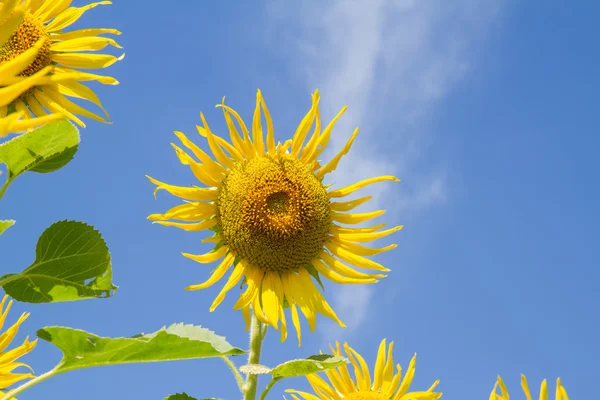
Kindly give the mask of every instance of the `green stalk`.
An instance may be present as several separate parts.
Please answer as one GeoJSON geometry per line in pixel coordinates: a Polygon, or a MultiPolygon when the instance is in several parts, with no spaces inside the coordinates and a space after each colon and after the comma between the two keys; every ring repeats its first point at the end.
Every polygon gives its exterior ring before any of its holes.
{"type": "MultiPolygon", "coordinates": [[[[259,364],[262,342],[266,332],[266,326],[264,329],[260,321],[259,322],[253,311],[251,311],[250,343],[250,348],[248,360],[248,365],[252,365],[259,364]]],[[[254,374],[248,374],[244,388],[244,400],[255,400],[256,396],[258,379],[258,375],[254,374]]]]}
{"type": "Polygon", "coordinates": [[[227,357],[223,356],[222,356],[223,361],[225,362],[232,372],[236,380],[238,387],[242,393],[243,395],[243,390],[244,383],[243,379],[234,363],[227,357]]]}
{"type": "Polygon", "coordinates": [[[282,378],[273,378],[266,387],[260,397],[259,400],[265,400],[266,397],[268,393],[274,385],[277,382],[282,378]]]}
{"type": "Polygon", "coordinates": [[[16,388],[9,391],[0,398],[0,400],[14,400],[14,396],[19,394],[31,387],[41,382],[58,374],[59,372],[58,370],[63,363],[59,363],[59,364],[49,371],[26,382],[20,386],[16,388]]]}

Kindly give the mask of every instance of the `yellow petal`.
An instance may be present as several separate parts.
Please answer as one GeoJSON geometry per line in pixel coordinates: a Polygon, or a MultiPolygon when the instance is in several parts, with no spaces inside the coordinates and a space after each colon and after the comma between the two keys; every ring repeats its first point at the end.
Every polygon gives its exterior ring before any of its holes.
{"type": "Polygon", "coordinates": [[[528,383],[526,378],[525,375],[521,375],[521,385],[522,389],[524,392],[527,400],[532,400],[532,399],[529,387],[528,388],[528,383]]]}
{"type": "Polygon", "coordinates": [[[270,325],[277,329],[278,329],[279,314],[280,314],[279,309],[282,308],[283,301],[282,296],[282,287],[279,276],[273,272],[267,272],[263,280],[262,292],[261,296],[263,309],[270,325]]]}
{"type": "Polygon", "coordinates": [[[320,253],[320,256],[327,265],[333,270],[343,276],[351,278],[360,279],[366,279],[381,278],[385,275],[375,274],[367,274],[359,272],[347,266],[333,257],[324,251],[320,253]]]}
{"type": "Polygon", "coordinates": [[[416,353],[411,360],[405,377],[404,378],[396,395],[397,398],[401,398],[408,390],[412,382],[414,375],[415,371],[416,357],[416,353]]]}
{"type": "Polygon", "coordinates": [[[180,131],[174,131],[174,133],[180,140],[185,147],[192,151],[193,154],[206,166],[215,177],[220,177],[226,175],[227,169],[220,164],[214,161],[210,156],[191,141],[180,131]]]}
{"type": "Polygon", "coordinates": [[[371,256],[376,255],[383,252],[391,250],[397,247],[396,243],[382,248],[371,248],[352,243],[350,242],[342,241],[336,238],[332,238],[332,242],[353,253],[357,255],[364,256],[371,256]]]}
{"type": "Polygon", "coordinates": [[[54,75],[50,76],[51,82],[57,82],[65,80],[90,81],[96,81],[102,84],[111,85],[118,85],[119,83],[116,79],[112,77],[94,74],[86,72],[78,71],[68,68],[56,66],[54,70],[54,75]]]}
{"type": "Polygon", "coordinates": [[[270,154],[274,154],[276,152],[276,148],[274,134],[274,129],[272,119],[263,97],[262,98],[262,93],[260,97],[260,102],[264,113],[267,124],[267,140],[266,138],[267,145],[267,149],[270,154]]]}
{"type": "MultiPolygon", "coordinates": [[[[311,156],[316,150],[321,132],[321,121],[319,108],[317,107],[315,114],[315,128],[311,137],[307,144],[302,150],[300,157],[301,162],[305,164],[310,164],[313,160],[309,161],[311,156]]],[[[317,90],[312,96],[313,98],[313,102],[317,101],[320,96],[317,90]]]]}
{"type": "Polygon", "coordinates": [[[264,153],[264,141],[262,131],[261,120],[260,122],[261,116],[260,108],[261,106],[261,98],[262,98],[260,90],[257,90],[255,111],[254,112],[252,126],[252,137],[254,145],[258,154],[264,153]]]}
{"type": "Polygon", "coordinates": [[[342,116],[347,109],[347,106],[344,106],[341,110],[328,125],[320,136],[316,146],[313,151],[309,154],[307,154],[306,163],[310,163],[314,162],[319,155],[323,152],[327,145],[333,128],[338,119],[342,116]]]}
{"type": "Polygon", "coordinates": [[[53,87],[48,86],[44,86],[42,93],[36,93],[36,97],[41,100],[41,98],[46,97],[46,99],[49,99],[64,109],[71,113],[81,115],[90,118],[99,122],[108,123],[106,120],[67,99],[66,97],[53,87]]]}
{"type": "Polygon", "coordinates": [[[332,213],[332,219],[337,222],[345,224],[357,224],[368,221],[384,214],[386,210],[380,210],[376,211],[364,213],[347,214],[334,211],[332,213]]]}
{"type": "Polygon", "coordinates": [[[198,202],[186,202],[186,203],[176,206],[170,209],[164,214],[152,214],[146,218],[153,221],[162,221],[171,219],[193,221],[198,221],[203,220],[215,214],[216,212],[216,206],[214,203],[198,202]]]}
{"type": "Polygon", "coordinates": [[[218,295],[213,302],[210,308],[210,311],[213,312],[220,303],[225,299],[226,293],[234,287],[240,280],[243,276],[245,268],[245,263],[240,261],[235,267],[233,271],[228,280],[218,295]]]}
{"type": "Polygon", "coordinates": [[[223,246],[218,249],[202,255],[194,255],[187,253],[182,253],[184,256],[200,263],[211,263],[216,261],[220,259],[228,253],[229,249],[227,246],[223,246]]]}
{"type": "Polygon", "coordinates": [[[213,285],[221,279],[231,266],[235,258],[233,254],[229,253],[222,261],[221,263],[215,270],[209,279],[205,282],[201,284],[193,285],[186,287],[185,290],[198,290],[206,288],[213,285]]]}
{"type": "Polygon", "coordinates": [[[113,3],[110,1],[99,1],[101,2],[92,3],[83,7],[71,7],[64,11],[45,27],[46,32],[52,32],[59,31],[68,26],[72,24],[80,18],[86,11],[95,7],[99,5],[108,5],[113,3]]]}
{"type": "Polygon", "coordinates": [[[351,136],[349,140],[343,148],[335,157],[319,170],[316,174],[317,178],[321,179],[328,173],[334,171],[337,167],[342,157],[348,153],[360,129],[356,128],[351,136]]]}
{"type": "Polygon", "coordinates": [[[386,339],[383,339],[380,344],[379,348],[374,369],[374,373],[373,390],[378,391],[381,389],[385,372],[386,354],[386,339]]]}
{"type": "Polygon", "coordinates": [[[354,265],[360,268],[371,269],[384,272],[388,272],[391,271],[380,264],[368,259],[353,253],[332,242],[328,242],[326,246],[331,252],[334,255],[342,260],[354,265]]]}
{"type": "Polygon", "coordinates": [[[114,39],[102,37],[96,37],[92,36],[90,37],[83,37],[60,41],[52,43],[51,47],[51,51],[56,52],[68,52],[91,51],[98,51],[103,49],[109,45],[120,49],[122,48],[114,39]]]}
{"type": "Polygon", "coordinates": [[[223,151],[216,141],[215,137],[211,131],[203,114],[204,113],[199,113],[204,126],[204,128],[207,133],[207,138],[209,146],[215,157],[220,163],[230,169],[234,168],[234,163],[223,151]]]}
{"type": "MultiPolygon", "coordinates": [[[[225,151],[229,152],[232,158],[239,162],[243,161],[244,157],[236,147],[231,145],[224,139],[218,136],[213,134],[212,136],[216,141],[218,145],[222,147],[225,151]]],[[[203,128],[197,125],[196,127],[199,134],[207,139],[208,136],[207,131],[203,128]]]]}
{"type": "Polygon", "coordinates": [[[0,45],[2,45],[8,41],[12,37],[14,33],[22,23],[24,16],[24,10],[18,10],[13,12],[13,6],[16,0],[7,0],[0,9],[0,45]],[[12,5],[8,3],[14,3],[12,5]]]}
{"type": "Polygon", "coordinates": [[[306,136],[315,118],[316,110],[318,108],[319,98],[318,96],[313,96],[313,100],[311,108],[302,120],[297,128],[292,140],[292,149],[291,153],[294,158],[298,157],[299,154],[306,136]]]}
{"type": "Polygon", "coordinates": [[[548,397],[547,382],[545,378],[541,383],[539,400],[548,400],[548,397]]]}
{"type": "MultiPolygon", "coordinates": [[[[44,46],[44,38],[38,40],[35,44],[11,60],[0,65],[0,85],[6,85],[12,83],[12,79],[28,67],[36,58],[41,48],[44,46]]],[[[51,66],[46,68],[46,73],[42,74],[36,73],[36,76],[40,75],[43,76],[52,70],[51,66]]],[[[11,101],[6,101],[2,96],[0,103],[8,104],[11,101]]]]}
{"type": "Polygon", "coordinates": [[[339,240],[351,242],[369,242],[386,236],[401,230],[404,226],[398,226],[393,228],[382,231],[377,232],[361,233],[334,233],[333,237],[339,240]]]}
{"type": "Polygon", "coordinates": [[[108,113],[102,104],[100,100],[93,90],[84,85],[74,81],[66,81],[68,82],[59,83],[58,82],[56,86],[59,92],[65,95],[90,101],[101,108],[104,112],[107,119],[110,117],[108,113]]]}
{"type": "Polygon", "coordinates": [[[371,178],[361,181],[349,186],[336,190],[329,192],[329,198],[335,198],[344,197],[364,187],[374,183],[385,181],[392,181],[399,182],[401,181],[392,176],[378,176],[380,177],[371,178]]]}
{"type": "Polygon", "coordinates": [[[153,184],[158,185],[154,192],[155,199],[156,197],[156,193],[161,189],[165,190],[171,194],[178,197],[189,200],[208,201],[215,201],[217,197],[217,190],[204,188],[194,187],[183,187],[171,185],[164,183],[154,179],[147,175],[146,176],[153,184]]]}
{"type": "Polygon", "coordinates": [[[74,68],[93,69],[105,68],[123,59],[125,55],[117,57],[111,55],[97,54],[64,53],[60,54],[52,54],[52,60],[65,66],[74,68]]]}
{"type": "Polygon", "coordinates": [[[385,227],[386,224],[379,224],[372,227],[364,227],[360,228],[352,227],[344,227],[334,224],[333,223],[332,232],[339,233],[354,233],[352,234],[361,233],[370,233],[378,230],[384,227],[385,227]]]}
{"type": "Polygon", "coordinates": [[[318,272],[326,278],[335,283],[342,284],[364,284],[375,283],[379,280],[372,278],[351,278],[341,275],[330,269],[319,260],[313,260],[312,264],[318,272]]]}
{"type": "Polygon", "coordinates": [[[170,226],[179,228],[186,231],[195,232],[209,229],[215,226],[218,220],[215,219],[210,219],[210,220],[194,223],[181,223],[169,221],[158,221],[152,222],[158,224],[165,226],[170,226]]]}
{"type": "Polygon", "coordinates": [[[330,204],[332,211],[345,212],[350,211],[355,208],[363,204],[372,198],[372,196],[366,196],[355,200],[343,202],[331,202],[330,204]]]}
{"type": "Polygon", "coordinates": [[[34,15],[38,20],[42,22],[46,22],[53,18],[62,12],[67,9],[72,2],[72,0],[54,0],[52,1],[41,1],[39,7],[35,10],[34,15]]]}
{"type": "Polygon", "coordinates": [[[86,37],[90,37],[102,34],[108,34],[121,35],[121,32],[116,29],[104,28],[87,28],[85,29],[76,30],[68,32],[54,33],[51,36],[51,40],[56,41],[63,41],[80,38],[86,37]]]}
{"type": "MultiPolygon", "coordinates": [[[[235,125],[224,104],[224,96],[221,104],[216,107],[222,107],[224,116],[230,135],[231,140],[233,144],[236,148],[245,158],[249,158],[254,155],[254,151],[253,147],[250,143],[246,142],[241,138],[235,125]]],[[[242,124],[243,123],[240,116],[240,120],[242,124]]]]}
{"type": "Polygon", "coordinates": [[[177,146],[171,142],[172,147],[174,148],[179,159],[181,163],[185,165],[189,165],[194,175],[199,181],[207,186],[214,187],[220,186],[220,175],[216,175],[214,170],[211,171],[209,166],[206,164],[199,164],[193,159],[187,153],[177,146]]]}

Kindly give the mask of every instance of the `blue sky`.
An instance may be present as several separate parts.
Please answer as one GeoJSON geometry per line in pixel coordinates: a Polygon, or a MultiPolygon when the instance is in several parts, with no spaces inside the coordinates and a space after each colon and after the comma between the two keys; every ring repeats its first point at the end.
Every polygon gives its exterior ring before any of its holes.
{"type": "MultiPolygon", "coordinates": [[[[164,192],[154,201],[146,173],[164,181],[185,185],[195,182],[186,167],[179,164],[170,145],[176,129],[192,134],[203,110],[213,130],[224,132],[222,113],[213,107],[223,97],[249,121],[257,87],[262,90],[274,120],[277,140],[288,138],[310,105],[310,93],[318,86],[322,95],[323,118],[328,120],[346,103],[350,108],[335,130],[330,155],[343,145],[356,125],[362,129],[353,149],[330,181],[340,185],[378,174],[396,174],[403,183],[377,186],[374,203],[389,210],[381,221],[406,227],[392,239],[399,247],[377,259],[394,271],[375,287],[327,287],[326,296],[348,326],[344,331],[320,319],[315,335],[305,326],[303,346],[298,349],[293,338],[280,345],[277,334],[268,335],[262,363],[272,366],[284,360],[315,354],[336,339],[347,340],[372,364],[381,338],[396,341],[396,359],[405,366],[414,352],[419,353],[414,389],[424,389],[438,377],[446,399],[485,400],[500,373],[516,398],[521,398],[519,376],[524,372],[536,389],[544,376],[553,383],[560,375],[572,399],[593,399],[600,351],[597,228],[600,224],[597,156],[599,119],[596,99],[599,86],[596,17],[600,6],[587,0],[572,8],[565,2],[478,0],[422,1],[285,2],[186,2],[185,7],[151,0],[144,2],[122,1],[87,13],[77,27],[116,27],[124,32],[119,39],[128,56],[107,71],[122,83],[115,87],[94,86],[111,114],[113,126],[90,122],[82,134],[82,145],[74,161],[56,174],[21,176],[4,197],[1,216],[15,218],[18,224],[2,236],[3,273],[21,270],[32,262],[36,238],[49,224],[61,219],[83,220],[99,228],[111,249],[117,294],[111,299],[42,305],[17,304],[11,315],[27,310],[33,313],[20,332],[21,338],[46,325],[65,325],[107,336],[128,336],[178,322],[200,324],[226,336],[233,345],[247,345],[241,315],[231,309],[235,296],[231,296],[212,314],[207,310],[219,288],[184,293],[183,286],[204,281],[210,269],[180,256],[180,252],[202,253],[208,248],[198,244],[202,236],[150,224],[144,217],[178,203],[164,192]]],[[[220,359],[154,364],[142,364],[82,370],[55,377],[22,394],[19,399],[160,399],[171,393],[185,391],[197,397],[239,398],[234,382],[220,359]]],[[[26,360],[41,374],[59,360],[60,353],[42,342],[26,360]]],[[[303,378],[277,383],[271,397],[279,399],[284,388],[307,388],[303,378]]]]}

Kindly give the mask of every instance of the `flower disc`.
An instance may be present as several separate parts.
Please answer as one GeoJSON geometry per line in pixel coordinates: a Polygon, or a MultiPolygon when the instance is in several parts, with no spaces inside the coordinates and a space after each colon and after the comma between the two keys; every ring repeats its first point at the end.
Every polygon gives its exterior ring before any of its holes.
{"type": "Polygon", "coordinates": [[[26,13],[24,17],[23,21],[11,38],[5,44],[0,47],[0,65],[10,61],[30,48],[40,39],[46,38],[34,61],[19,75],[24,76],[30,76],[52,64],[50,45],[50,39],[44,28],[43,24],[33,17],[32,13],[26,13]]]}
{"type": "Polygon", "coordinates": [[[217,216],[224,241],[235,254],[262,269],[273,271],[291,271],[310,264],[318,255],[326,241],[331,227],[332,220],[328,194],[326,190],[309,168],[298,160],[285,155],[273,155],[265,154],[238,164],[228,173],[219,190],[217,201],[217,216]]]}

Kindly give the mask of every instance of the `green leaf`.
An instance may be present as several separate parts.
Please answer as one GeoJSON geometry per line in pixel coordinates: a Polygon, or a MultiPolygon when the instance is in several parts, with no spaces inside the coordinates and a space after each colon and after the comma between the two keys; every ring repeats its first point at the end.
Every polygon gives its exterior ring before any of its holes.
{"type": "MultiPolygon", "coordinates": [[[[185,393],[180,393],[182,394],[177,394],[171,395],[163,399],[166,400],[198,400],[195,398],[190,396],[185,393]]],[[[199,400],[220,400],[222,399],[212,398],[203,398],[199,400]]]]}
{"type": "Polygon", "coordinates": [[[0,235],[9,228],[16,223],[15,222],[14,220],[13,220],[0,220],[0,235]]]}
{"type": "Polygon", "coordinates": [[[231,346],[224,338],[205,328],[180,323],[165,327],[154,333],[148,334],[141,334],[128,338],[110,338],[102,337],[80,330],[64,327],[47,327],[37,331],[38,337],[55,345],[63,352],[63,358],[58,367],[58,373],[83,368],[130,363],[155,362],[237,355],[245,354],[243,350],[231,346]]]}
{"type": "Polygon", "coordinates": [[[190,396],[185,393],[180,393],[182,394],[177,394],[171,395],[163,399],[166,400],[197,400],[197,399],[190,396]]]}
{"type": "Polygon", "coordinates": [[[306,359],[292,360],[279,365],[272,369],[271,373],[274,378],[283,378],[295,376],[302,376],[318,372],[337,367],[344,364],[348,363],[347,359],[343,357],[323,354],[321,355],[317,355],[311,356],[306,359]]]}
{"type": "Polygon", "coordinates": [[[52,225],[44,231],[37,241],[35,262],[21,273],[9,274],[0,277],[0,284],[8,295],[19,301],[35,303],[73,301],[91,298],[104,298],[112,296],[118,287],[112,283],[111,258],[106,244],[99,233],[91,226],[81,222],[69,221],[61,221],[52,225]]]}
{"type": "Polygon", "coordinates": [[[76,152],[80,140],[78,131],[73,124],[65,120],[53,122],[34,130],[18,136],[0,145],[0,163],[6,163],[8,170],[8,175],[3,190],[18,176],[27,171],[46,173],[58,170],[67,164],[73,157],[76,152]]]}

